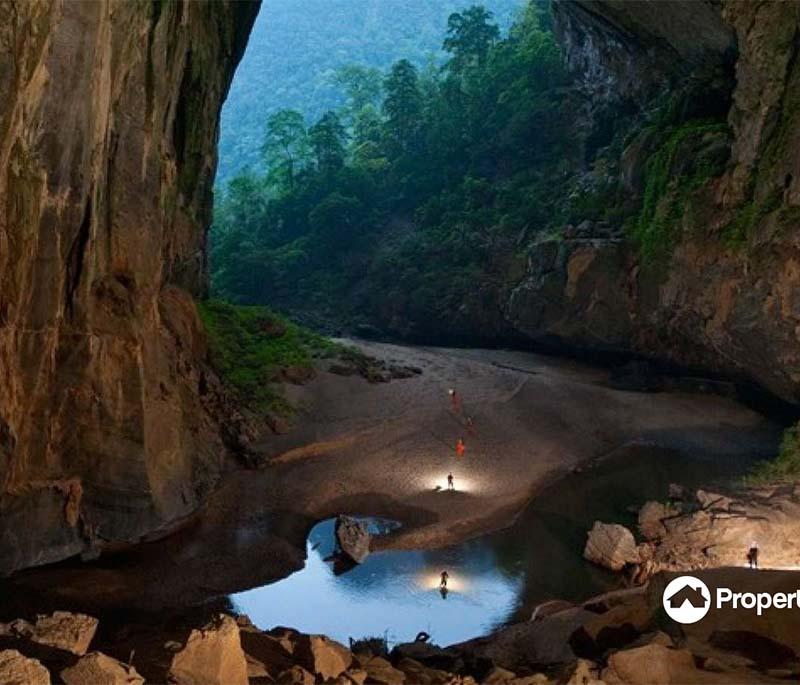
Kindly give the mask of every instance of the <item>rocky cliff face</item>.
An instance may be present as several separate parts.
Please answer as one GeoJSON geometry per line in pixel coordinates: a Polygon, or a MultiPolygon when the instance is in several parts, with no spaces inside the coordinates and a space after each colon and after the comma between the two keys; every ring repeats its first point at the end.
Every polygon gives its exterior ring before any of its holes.
{"type": "Polygon", "coordinates": [[[219,111],[259,5],[251,2],[69,2],[57,0],[0,3],[0,269],[0,572],[53,561],[100,546],[132,541],[165,528],[193,512],[215,482],[226,454],[225,433],[230,427],[220,413],[214,379],[203,368],[204,344],[192,297],[205,288],[205,231],[209,224],[219,111]]]}
{"type": "Polygon", "coordinates": [[[614,220],[567,227],[563,238],[532,249],[527,276],[510,298],[507,315],[519,330],[536,339],[554,339],[578,347],[636,352],[753,381],[791,402],[800,402],[800,66],[800,4],[775,2],[634,2],[566,0],[555,3],[556,26],[568,59],[591,97],[588,114],[623,100],[644,103],[668,83],[687,92],[683,107],[696,108],[695,116],[713,112],[715,101],[727,103],[729,133],[697,126],[690,135],[673,128],[667,141],[654,142],[652,126],[628,137],[623,153],[605,163],[627,199],[650,208],[639,225],[640,232],[669,244],[659,265],[645,263],[640,245],[614,220]],[[721,155],[729,161],[701,179],[707,160],[721,155]],[[736,73],[725,99],[726,70],[731,63],[736,73]],[[663,180],[653,179],[657,154],[661,154],[663,180]],[[698,168],[687,173],[687,164],[698,168]]]}

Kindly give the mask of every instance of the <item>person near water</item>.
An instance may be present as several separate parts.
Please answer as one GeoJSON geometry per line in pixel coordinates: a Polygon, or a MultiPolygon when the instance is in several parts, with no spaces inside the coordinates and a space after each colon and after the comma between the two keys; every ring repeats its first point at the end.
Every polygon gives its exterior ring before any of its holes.
{"type": "Polygon", "coordinates": [[[465,420],[465,424],[468,431],[471,435],[474,435],[475,431],[474,430],[474,420],[472,416],[467,416],[465,420]]]}
{"type": "Polygon", "coordinates": [[[447,588],[447,586],[449,578],[449,573],[445,570],[441,572],[440,577],[440,588],[447,588]]]}
{"type": "Polygon", "coordinates": [[[448,473],[447,480],[448,490],[454,490],[454,478],[452,473],[448,473]]]}
{"type": "Polygon", "coordinates": [[[757,569],[758,567],[758,554],[759,550],[757,541],[752,541],[747,554],[747,558],[749,563],[749,567],[757,569]]]}
{"type": "Polygon", "coordinates": [[[459,396],[455,389],[452,388],[448,391],[450,396],[452,408],[455,412],[460,413],[461,409],[461,401],[459,396]]]}
{"type": "Polygon", "coordinates": [[[455,449],[456,453],[458,457],[463,457],[465,452],[465,445],[463,439],[459,437],[456,442],[455,449]]]}

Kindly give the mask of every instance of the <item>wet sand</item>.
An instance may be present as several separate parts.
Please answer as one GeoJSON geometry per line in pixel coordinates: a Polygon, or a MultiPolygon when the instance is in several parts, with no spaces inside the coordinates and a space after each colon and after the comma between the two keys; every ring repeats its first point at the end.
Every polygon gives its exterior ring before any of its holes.
{"type": "Polygon", "coordinates": [[[261,470],[231,472],[194,524],[173,536],[119,555],[107,555],[90,566],[68,564],[56,571],[46,569],[25,573],[18,582],[37,591],[57,589],[61,603],[88,608],[185,606],[271,582],[303,566],[306,534],[315,522],[342,513],[383,516],[403,523],[398,533],[376,541],[376,547],[429,548],[452,544],[468,537],[510,524],[537,491],[571,471],[631,445],[646,444],[724,458],[742,454],[769,456],[777,444],[779,429],[756,413],[728,399],[707,395],[626,392],[609,388],[607,370],[521,352],[413,348],[377,343],[358,343],[367,354],[423,369],[420,376],[374,385],[359,377],[322,372],[308,385],[289,387],[291,398],[300,408],[294,429],[285,435],[265,437],[258,447],[266,463],[261,470]],[[447,391],[454,387],[462,395],[462,412],[453,411],[447,391]],[[446,489],[446,474],[452,470],[457,492],[435,491],[436,485],[446,489]],[[458,436],[466,442],[466,455],[458,459],[454,447],[458,436]],[[465,427],[464,416],[474,417],[474,435],[465,427]]]}

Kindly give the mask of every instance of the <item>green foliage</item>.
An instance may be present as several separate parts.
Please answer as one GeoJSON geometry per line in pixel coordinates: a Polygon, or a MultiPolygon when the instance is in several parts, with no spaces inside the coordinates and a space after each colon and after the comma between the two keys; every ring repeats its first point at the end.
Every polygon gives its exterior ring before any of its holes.
{"type": "Polygon", "coordinates": [[[491,48],[500,39],[500,31],[498,26],[492,23],[493,15],[482,6],[472,6],[464,11],[451,14],[448,20],[447,36],[444,41],[443,48],[452,55],[447,67],[454,73],[460,73],[469,68],[479,68],[483,66],[491,48]]]}
{"type": "Polygon", "coordinates": [[[645,265],[661,264],[668,257],[679,235],[681,222],[692,194],[721,172],[725,160],[712,154],[703,155],[703,145],[728,135],[727,124],[705,120],[694,120],[675,126],[669,126],[662,132],[658,132],[663,142],[648,159],[646,167],[646,181],[642,207],[637,220],[631,227],[632,236],[637,242],[645,265]]]}
{"type": "MultiPolygon", "coordinates": [[[[316,121],[326,112],[345,106],[347,110],[343,119],[350,127],[354,92],[349,76],[342,81],[342,69],[354,64],[359,69],[385,71],[395,61],[404,57],[420,68],[429,63],[441,64],[447,56],[441,47],[448,17],[469,3],[461,0],[270,0],[264,3],[251,33],[245,54],[238,67],[222,112],[217,183],[223,184],[246,167],[260,168],[259,150],[269,116],[280,109],[292,109],[301,112],[307,124],[316,121]]],[[[498,24],[506,30],[525,0],[483,0],[486,7],[493,12],[498,24]]],[[[200,3],[211,7],[217,3],[200,3]]]]}
{"type": "Polygon", "coordinates": [[[783,437],[780,447],[778,456],[773,460],[760,462],[746,480],[748,484],[759,484],[794,481],[800,478],[800,422],[784,431],[783,437]]]}
{"type": "Polygon", "coordinates": [[[211,240],[212,288],[215,295],[238,303],[267,305],[338,324],[368,320],[423,331],[462,311],[467,301],[489,316],[498,316],[497,293],[521,276],[521,238],[552,230],[559,198],[553,191],[553,178],[563,174],[564,162],[575,154],[566,123],[571,106],[566,76],[553,34],[542,27],[542,9],[532,1],[504,38],[484,7],[472,7],[451,16],[443,47],[452,57],[443,67],[431,62],[423,69],[407,58],[393,63],[378,82],[369,64],[337,70],[335,80],[345,90],[342,110],[325,114],[305,132],[297,113],[282,112],[271,119],[264,151],[272,151],[266,176],[248,171],[219,192],[211,240]],[[301,165],[291,150],[304,135],[313,159],[301,165]],[[241,206],[252,205],[251,215],[242,217],[241,206]]]}
{"type": "Polygon", "coordinates": [[[199,314],[207,333],[211,362],[222,378],[243,403],[261,411],[287,413],[291,410],[275,381],[281,370],[289,367],[312,368],[315,358],[331,356],[341,349],[335,343],[272,312],[264,307],[249,307],[237,306],[218,300],[209,300],[198,304],[199,314]]]}

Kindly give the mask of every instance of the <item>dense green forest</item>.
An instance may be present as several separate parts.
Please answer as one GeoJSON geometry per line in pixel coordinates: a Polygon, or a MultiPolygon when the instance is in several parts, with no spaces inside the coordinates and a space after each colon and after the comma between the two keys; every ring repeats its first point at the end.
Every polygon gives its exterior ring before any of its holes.
{"type": "MultiPolygon", "coordinates": [[[[336,68],[355,63],[383,70],[402,57],[421,68],[431,60],[441,63],[445,56],[441,43],[448,16],[463,7],[463,0],[292,0],[269,0],[262,7],[222,112],[218,180],[224,182],[247,165],[259,168],[261,161],[259,152],[268,116],[279,109],[288,108],[300,111],[308,123],[315,121],[326,111],[344,105],[344,95],[335,78],[336,68]]],[[[500,28],[506,31],[525,0],[485,0],[484,5],[491,10],[500,28]]]]}
{"type": "Polygon", "coordinates": [[[326,330],[372,323],[409,337],[425,338],[431,316],[455,321],[461,316],[493,317],[500,312],[495,300],[525,269],[524,243],[553,226],[560,202],[552,182],[566,173],[576,153],[565,119],[570,102],[560,54],[549,26],[549,15],[537,4],[530,4],[504,38],[491,12],[478,5],[450,15],[441,48],[447,56],[442,66],[420,67],[403,58],[383,72],[365,65],[348,65],[335,72],[345,105],[325,112],[309,127],[301,112],[283,108],[267,118],[267,134],[259,146],[265,172],[248,171],[235,177],[218,196],[212,240],[212,285],[214,294],[244,304],[266,303],[326,330]]]}

